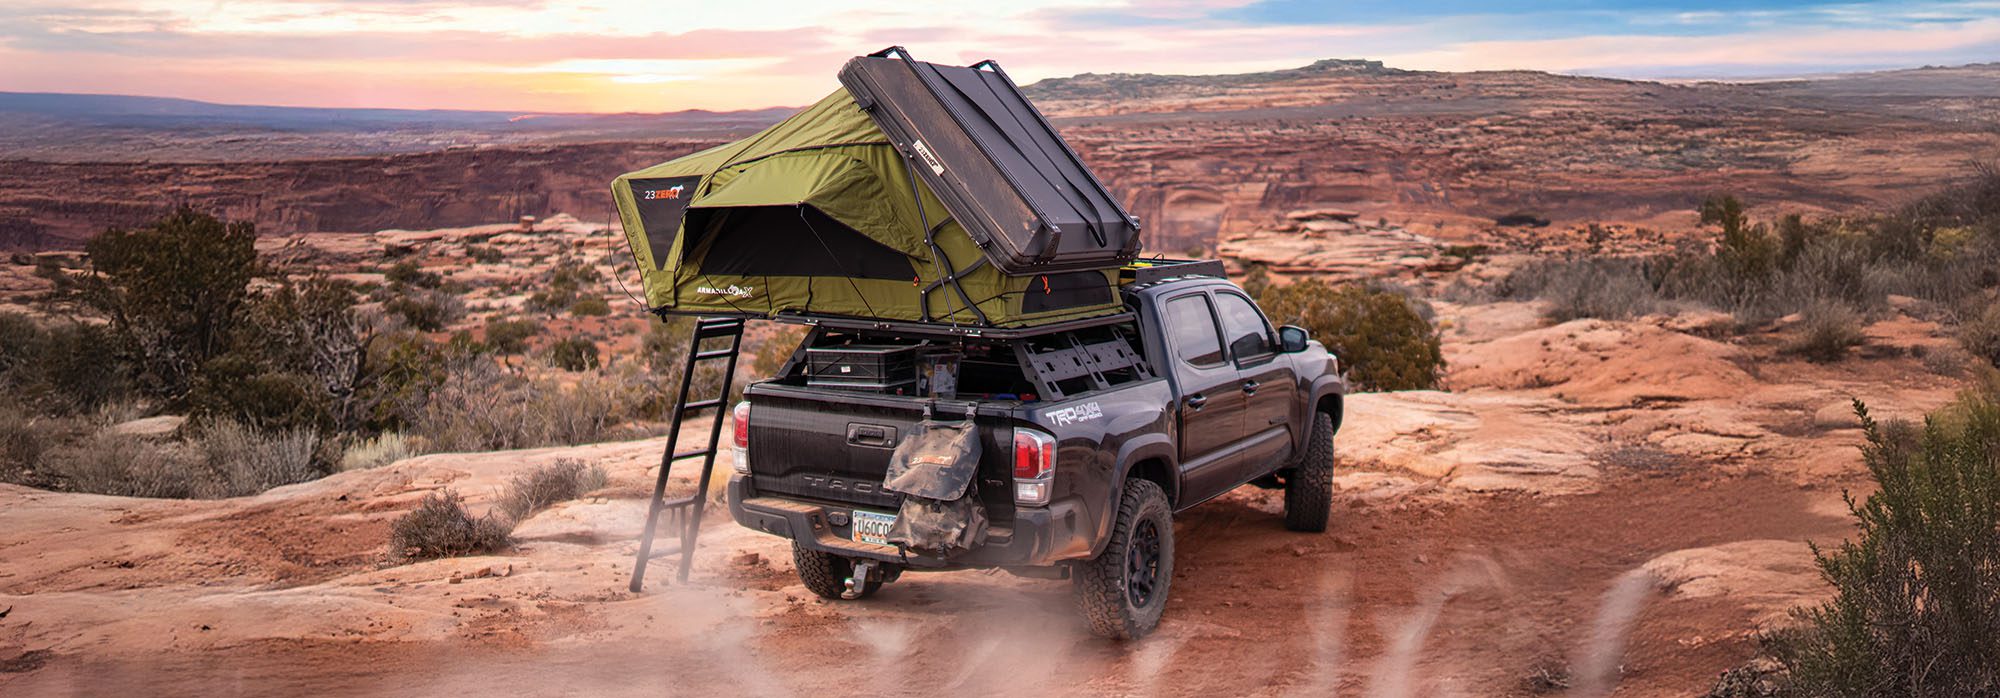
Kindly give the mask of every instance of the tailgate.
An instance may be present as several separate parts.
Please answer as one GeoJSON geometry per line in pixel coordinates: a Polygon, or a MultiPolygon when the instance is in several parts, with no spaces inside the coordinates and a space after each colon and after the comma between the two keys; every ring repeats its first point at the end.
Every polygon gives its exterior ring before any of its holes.
{"type": "MultiPolygon", "coordinates": [[[[901,495],[880,489],[893,448],[922,420],[924,400],[760,383],[746,392],[752,407],[748,435],[752,484],[758,492],[891,510],[900,506],[901,495]]],[[[1012,429],[1005,417],[980,416],[981,460],[977,484],[992,522],[1012,521],[1011,463],[1012,429]]],[[[939,414],[962,413],[964,402],[959,408],[940,408],[939,414]]]]}

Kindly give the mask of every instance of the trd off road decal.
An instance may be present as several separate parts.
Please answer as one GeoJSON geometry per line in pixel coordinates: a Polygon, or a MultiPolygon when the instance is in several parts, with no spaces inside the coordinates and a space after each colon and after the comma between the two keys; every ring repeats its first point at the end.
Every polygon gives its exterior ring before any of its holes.
{"type": "Polygon", "coordinates": [[[667,262],[683,218],[700,180],[700,176],[649,179],[636,179],[628,181],[654,266],[659,270],[667,262]]]}
{"type": "Polygon", "coordinates": [[[1047,412],[1046,417],[1058,426],[1066,426],[1075,423],[1099,419],[1104,415],[1098,402],[1093,401],[1047,412]]]}

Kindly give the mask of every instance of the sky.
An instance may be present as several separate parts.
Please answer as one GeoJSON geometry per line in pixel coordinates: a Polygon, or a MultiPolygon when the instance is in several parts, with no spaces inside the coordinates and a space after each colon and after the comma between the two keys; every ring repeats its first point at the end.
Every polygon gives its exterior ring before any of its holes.
{"type": "Polygon", "coordinates": [[[1324,58],[1369,58],[1407,69],[1452,70],[1522,69],[1639,78],[1745,78],[2000,61],[2000,0],[1829,3],[1810,0],[1557,0],[1529,3],[1422,0],[1319,2],[1301,0],[1013,0],[960,3],[917,0],[580,0],[0,0],[0,90],[169,96],[224,103],[340,107],[448,108],[532,112],[646,112],[804,105],[838,87],[834,75],[846,58],[900,43],[922,60],[965,64],[993,57],[1019,82],[1086,72],[1229,73],[1296,67],[1324,58]]]}

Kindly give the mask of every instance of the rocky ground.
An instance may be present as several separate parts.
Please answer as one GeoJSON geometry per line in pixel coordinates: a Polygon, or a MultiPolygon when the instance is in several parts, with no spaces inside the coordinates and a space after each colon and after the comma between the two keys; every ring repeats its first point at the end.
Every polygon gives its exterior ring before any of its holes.
{"type": "MultiPolygon", "coordinates": [[[[2000,67],[1993,64],[1852,75],[1804,82],[1668,84],[1514,71],[1454,73],[1397,70],[1361,61],[1325,61],[1291,71],[1223,76],[1089,75],[1045,81],[1025,88],[1095,171],[1145,223],[1148,245],[1169,254],[1213,246],[1216,235],[1266,230],[1290,210],[1337,205],[1429,235],[1456,241],[1510,213],[1525,212],[1564,232],[1594,223],[1664,231],[1690,224],[1692,206],[1709,193],[1730,192],[1772,212],[1838,212],[1898,204],[1963,173],[1964,162],[2000,158],[2000,67]]],[[[721,143],[712,131],[663,127],[648,141],[577,143],[591,133],[555,134],[555,143],[448,149],[395,155],[325,158],[319,150],[286,149],[299,133],[233,131],[188,146],[104,148],[97,157],[51,157],[36,148],[0,149],[0,250],[72,246],[107,226],[141,224],[179,203],[257,225],[268,234],[457,226],[566,212],[597,221],[610,209],[606,186],[612,176],[721,143]]],[[[114,144],[147,135],[117,131],[104,134],[114,144]]]]}
{"type": "MultiPolygon", "coordinates": [[[[1850,399],[1865,398],[1878,416],[1915,416],[1947,400],[1960,385],[1917,357],[1945,340],[1934,325],[1899,309],[1876,320],[1854,359],[1822,366],[1779,355],[1776,335],[1724,336],[1703,313],[1547,324],[1532,303],[1440,303],[1449,390],[1355,395],[1341,435],[1336,522],[1325,535],[1283,531],[1275,493],[1245,489],[1183,515],[1173,602],[1157,635],[1125,646],[1092,639],[1070,609],[1067,583],[982,572],[911,574],[864,603],[820,602],[796,581],[784,543],[711,518],[686,586],[659,563],[643,594],[624,589],[661,439],[515,452],[429,455],[233,500],[161,501],[0,488],[0,692],[12,695],[168,695],[550,693],[593,695],[841,692],[1132,695],[1529,695],[1575,689],[1638,696],[1697,694],[1754,652],[1754,632],[1822,594],[1805,541],[1834,542],[1849,532],[1840,493],[1865,486],[1850,399]],[[428,492],[450,487],[484,509],[514,473],[569,457],[607,468],[609,486],[525,521],[515,550],[490,556],[401,564],[390,557],[388,524],[428,492]]],[[[514,226],[265,240],[266,253],[364,274],[361,263],[400,245],[469,286],[474,310],[519,303],[494,289],[518,269],[448,261],[455,246],[496,244],[527,260],[570,254],[615,265],[599,227],[557,218],[526,232],[514,226]]],[[[1505,253],[1451,273],[1479,277],[1513,260],[1505,253]]]]}

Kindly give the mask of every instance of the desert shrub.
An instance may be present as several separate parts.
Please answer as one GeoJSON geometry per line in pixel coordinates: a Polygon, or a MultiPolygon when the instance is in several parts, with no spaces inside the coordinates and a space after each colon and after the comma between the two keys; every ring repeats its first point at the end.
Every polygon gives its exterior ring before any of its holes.
{"type": "MultiPolygon", "coordinates": [[[[646,416],[662,416],[672,409],[671,402],[678,391],[690,335],[694,326],[693,318],[673,316],[663,321],[652,323],[640,342],[641,360],[651,374],[658,391],[644,406],[646,416]]],[[[719,392],[725,373],[720,363],[707,362],[696,367],[691,395],[705,397],[719,392]]],[[[718,350],[726,347],[726,339],[712,338],[704,343],[703,350],[718,350]]],[[[740,399],[743,381],[735,381],[726,402],[731,403],[740,399]]],[[[763,349],[746,343],[745,349],[761,357],[763,349]]],[[[752,365],[752,377],[767,377],[752,365]]],[[[791,340],[793,348],[798,343],[791,340]]],[[[776,359],[779,366],[783,359],[776,359]]]]}
{"type": "Polygon", "coordinates": [[[530,308],[538,311],[552,313],[570,308],[584,296],[584,289],[603,280],[596,268],[579,260],[566,258],[557,262],[537,292],[531,295],[527,302],[530,308]]]}
{"type": "Polygon", "coordinates": [[[1253,299],[1259,299],[1272,284],[1268,266],[1261,263],[1249,263],[1246,267],[1244,280],[1238,285],[1253,299]]]}
{"type": "Polygon", "coordinates": [[[0,465],[19,467],[25,467],[37,461],[50,445],[45,433],[37,428],[35,416],[11,403],[0,402],[0,465]]]}
{"type": "Polygon", "coordinates": [[[65,321],[45,324],[18,313],[0,313],[0,389],[28,407],[52,414],[83,414],[129,396],[131,385],[109,330],[101,325],[65,321]]]}
{"type": "Polygon", "coordinates": [[[307,377],[330,396],[351,397],[365,367],[367,345],[376,332],[372,323],[358,311],[359,297],[354,287],[346,282],[317,276],[298,282],[286,279],[274,290],[257,298],[238,325],[232,353],[243,355],[257,363],[263,372],[291,373],[307,377]]]}
{"type": "Polygon", "coordinates": [[[517,355],[525,353],[528,349],[528,340],[544,331],[540,324],[530,319],[518,320],[497,320],[486,324],[484,332],[486,346],[498,354],[507,355],[517,355]]]}
{"type": "Polygon", "coordinates": [[[1815,302],[1802,311],[1800,319],[1783,348],[1785,352],[1802,356],[1810,361],[1823,363],[1837,361],[1845,357],[1851,347],[1860,345],[1864,340],[1861,315],[1839,301],[1823,299],[1815,302]]]}
{"type": "Polygon", "coordinates": [[[750,365],[750,375],[752,379],[764,379],[776,376],[786,361],[790,359],[807,334],[806,328],[794,326],[783,326],[775,328],[767,335],[760,337],[755,344],[746,345],[746,349],[754,353],[754,358],[750,365]]]}
{"type": "Polygon", "coordinates": [[[233,353],[210,361],[203,368],[185,402],[191,417],[202,422],[239,422],[267,430],[306,429],[330,433],[336,427],[336,406],[332,396],[319,382],[301,374],[267,370],[249,357],[233,353]]]}
{"type": "Polygon", "coordinates": [[[216,475],[199,461],[175,449],[143,439],[106,432],[95,434],[51,450],[44,459],[43,470],[62,490],[135,497],[188,499],[214,496],[223,491],[224,485],[216,475]]]}
{"type": "Polygon", "coordinates": [[[611,311],[609,304],[603,298],[589,297],[578,300],[569,306],[569,311],[573,316],[582,317],[600,317],[609,315],[611,311]]]}
{"type": "Polygon", "coordinates": [[[405,259],[390,266],[384,271],[384,279],[392,285],[398,285],[429,289],[435,289],[441,285],[442,279],[438,274],[423,270],[416,260],[405,259]]]}
{"type": "Polygon", "coordinates": [[[248,284],[257,271],[254,228],[247,222],[227,223],[184,207],[146,228],[111,229],[91,239],[86,246],[94,273],[80,280],[80,296],[84,304],[107,318],[113,336],[150,393],[176,400],[192,387],[196,373],[204,363],[227,350],[234,319],[251,298],[248,284]]]}
{"type": "Polygon", "coordinates": [[[481,554],[502,550],[511,545],[511,526],[492,513],[474,519],[464,508],[462,497],[452,490],[427,494],[416,509],[396,520],[391,529],[391,546],[396,555],[405,560],[418,560],[481,554]]]}
{"type": "Polygon", "coordinates": [[[1821,577],[1836,590],[1832,601],[1794,613],[1799,625],[1772,633],[1764,645],[1785,671],[1779,678],[1783,694],[1821,696],[1975,696],[2000,694],[2000,535],[2000,403],[2000,396],[1990,390],[1970,393],[1928,418],[1921,428],[1904,423],[1877,424],[1857,401],[1867,441],[1862,456],[1879,490],[1859,503],[1849,496],[1849,509],[1859,525],[1856,537],[1830,550],[1814,549],[1821,577]]]}
{"type": "Polygon", "coordinates": [[[403,320],[411,328],[427,332],[437,332],[445,329],[464,315],[465,309],[463,301],[457,296],[443,291],[429,290],[417,290],[387,300],[383,306],[384,311],[403,320]]]}
{"type": "Polygon", "coordinates": [[[583,371],[597,369],[600,365],[600,355],[596,343],[584,337],[572,336],[559,339],[551,344],[546,357],[551,365],[566,371],[583,371]]]}
{"type": "Polygon", "coordinates": [[[1509,298],[1537,298],[1550,301],[1544,316],[1559,322],[1583,318],[1624,319],[1653,312],[1661,301],[1648,276],[1642,260],[1587,257],[1562,259],[1536,260],[1512,272],[1501,284],[1501,293],[1509,298]]]}
{"type": "Polygon", "coordinates": [[[451,452],[503,450],[601,441],[638,413],[659,390],[634,368],[583,374],[568,384],[555,377],[532,379],[503,372],[490,361],[456,363],[411,419],[411,432],[421,436],[430,450],[451,452]]]}
{"type": "Polygon", "coordinates": [[[364,426],[376,430],[404,429],[428,401],[433,390],[446,379],[448,363],[477,359],[456,354],[452,345],[436,343],[415,332],[396,332],[375,337],[368,343],[366,357],[368,369],[362,377],[356,392],[356,409],[364,426]]]}
{"type": "Polygon", "coordinates": [[[2000,367],[2000,302],[1990,302],[1968,314],[1968,318],[1962,321],[1957,329],[1958,340],[1967,352],[1993,366],[2000,367]]]}
{"type": "Polygon", "coordinates": [[[272,488],[316,479],[327,473],[316,461],[320,439],[316,432],[305,429],[262,431],[231,421],[218,421],[203,425],[189,440],[190,447],[199,454],[218,485],[215,496],[243,496],[259,493],[272,488]]]}
{"type": "Polygon", "coordinates": [[[339,469],[343,471],[375,468],[393,463],[422,454],[422,449],[417,441],[398,432],[385,432],[371,437],[356,439],[344,449],[339,462],[339,469]]]}
{"type": "Polygon", "coordinates": [[[602,467],[594,465],[588,466],[576,459],[561,459],[552,464],[536,468],[513,477],[506,492],[497,504],[497,509],[510,521],[519,522],[557,503],[576,499],[607,484],[609,476],[602,467]]]}
{"type": "Polygon", "coordinates": [[[1778,265],[1781,252],[1780,242],[1772,236],[1767,227],[1751,223],[1745,214],[1740,200],[1733,196],[1724,195],[1705,199],[1699,210],[1700,222],[1720,226],[1722,234],[1715,257],[1728,278],[1753,283],[1769,278],[1778,265]]]}
{"type": "Polygon", "coordinates": [[[1325,343],[1347,369],[1350,381],[1360,390],[1397,390],[1435,388],[1444,365],[1438,332],[1409,301],[1397,293],[1358,286],[1333,287],[1317,280],[1306,280],[1268,289],[1259,303],[1273,322],[1303,326],[1315,338],[1325,343]]]}
{"type": "Polygon", "coordinates": [[[0,399],[0,481],[37,486],[44,484],[37,470],[41,467],[44,457],[67,441],[74,429],[71,419],[38,415],[29,409],[4,399],[0,399]]]}
{"type": "Polygon", "coordinates": [[[468,256],[477,263],[486,264],[497,264],[505,261],[505,254],[497,248],[489,245],[469,245],[465,249],[468,256]]]}
{"type": "Polygon", "coordinates": [[[645,365],[653,372],[664,375],[677,371],[685,356],[690,334],[694,326],[693,319],[680,316],[673,316],[669,319],[649,323],[649,329],[642,339],[640,349],[645,365]]]}

